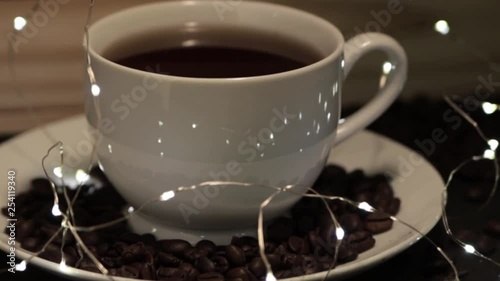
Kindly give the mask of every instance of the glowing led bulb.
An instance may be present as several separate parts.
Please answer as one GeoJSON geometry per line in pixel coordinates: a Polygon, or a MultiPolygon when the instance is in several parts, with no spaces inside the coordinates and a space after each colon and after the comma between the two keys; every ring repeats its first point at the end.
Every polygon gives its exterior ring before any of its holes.
{"type": "Polygon", "coordinates": [[[53,170],[54,175],[59,178],[62,178],[63,176],[62,171],[62,167],[55,167],[53,170]]]}
{"type": "Polygon", "coordinates": [[[175,195],[174,191],[167,191],[169,192],[165,192],[160,196],[160,200],[162,201],[166,201],[174,197],[175,195]]]}
{"type": "Polygon", "coordinates": [[[373,212],[373,207],[366,202],[361,202],[358,206],[358,208],[369,212],[373,212]]]}
{"type": "Polygon", "coordinates": [[[96,97],[100,95],[101,88],[100,90],[100,88],[97,84],[93,84],[91,87],[91,92],[94,97],[96,97]]]}
{"type": "Polygon", "coordinates": [[[83,182],[87,180],[89,176],[86,172],[81,169],[78,169],[76,172],[75,177],[78,182],[83,182]]]}
{"type": "Polygon", "coordinates": [[[59,267],[61,271],[66,272],[68,272],[69,269],[67,265],[66,266],[66,261],[63,259],[60,263],[59,267]]]}
{"type": "Polygon", "coordinates": [[[475,252],[475,248],[471,245],[465,245],[464,248],[467,253],[471,253],[471,254],[475,252]]]}
{"type": "Polygon", "coordinates": [[[27,266],[27,265],[26,261],[22,261],[22,262],[16,265],[16,268],[15,266],[16,271],[20,271],[21,272],[26,270],[27,266]]]}
{"type": "Polygon", "coordinates": [[[383,65],[383,73],[387,75],[387,74],[391,73],[390,72],[393,68],[393,67],[392,63],[389,62],[385,62],[383,65]]]}
{"type": "Polygon", "coordinates": [[[342,240],[344,238],[345,234],[344,230],[342,228],[338,227],[336,229],[336,235],[338,240],[342,240]]]}
{"type": "Polygon", "coordinates": [[[20,16],[19,16],[15,18],[13,22],[14,28],[19,31],[21,31],[27,24],[27,23],[26,19],[20,16]]]}
{"type": "Polygon", "coordinates": [[[268,272],[266,276],[266,281],[275,281],[277,280],[275,276],[270,272],[268,272]]]}
{"type": "Polygon", "coordinates": [[[491,150],[496,151],[497,147],[498,149],[499,143],[498,141],[494,139],[490,139],[488,142],[489,145],[491,150]]]}
{"type": "Polygon", "coordinates": [[[434,26],[434,30],[443,35],[445,35],[449,33],[450,29],[448,22],[444,20],[440,20],[436,22],[434,26]]]}
{"type": "Polygon", "coordinates": [[[495,159],[495,151],[488,149],[486,150],[485,151],[483,155],[484,158],[492,160],[495,159]]]}
{"type": "Polygon", "coordinates": [[[61,212],[58,204],[54,204],[53,208],[52,209],[52,214],[57,217],[62,215],[62,213],[61,212]]]}
{"type": "Polygon", "coordinates": [[[483,111],[487,114],[491,114],[498,110],[498,105],[487,102],[484,102],[482,105],[483,111]]]}

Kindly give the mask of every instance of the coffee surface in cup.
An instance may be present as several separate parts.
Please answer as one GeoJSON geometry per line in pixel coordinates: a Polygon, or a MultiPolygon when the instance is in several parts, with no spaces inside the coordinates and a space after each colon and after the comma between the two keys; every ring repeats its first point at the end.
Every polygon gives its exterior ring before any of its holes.
{"type": "Polygon", "coordinates": [[[320,53],[303,42],[262,31],[217,27],[211,27],[193,30],[186,28],[168,30],[162,33],[154,33],[133,37],[118,43],[110,49],[105,57],[121,65],[135,69],[175,76],[201,78],[233,78],[259,76],[279,73],[294,70],[316,62],[321,59],[320,53]]]}

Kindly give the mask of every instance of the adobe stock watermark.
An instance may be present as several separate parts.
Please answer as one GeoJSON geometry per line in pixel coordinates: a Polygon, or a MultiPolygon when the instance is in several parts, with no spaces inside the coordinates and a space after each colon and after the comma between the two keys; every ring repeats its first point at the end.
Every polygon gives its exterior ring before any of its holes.
{"type": "MultiPolygon", "coordinates": [[[[500,87],[500,80],[495,81],[492,72],[485,77],[480,75],[477,79],[478,83],[473,94],[465,97],[459,105],[457,106],[466,112],[471,113],[482,107],[482,103],[486,101],[491,95],[496,92],[498,87],[500,87]]],[[[448,136],[443,128],[438,127],[433,129],[430,134],[430,137],[422,139],[415,139],[414,143],[424,155],[428,157],[434,154],[438,145],[445,143],[448,139],[448,136]]],[[[409,177],[415,172],[416,168],[424,163],[423,158],[420,154],[413,152],[406,158],[400,155],[398,160],[399,162],[396,173],[391,176],[401,182],[405,181],[405,179],[409,177]]],[[[462,117],[457,112],[450,108],[445,111],[442,116],[443,121],[450,126],[453,130],[457,130],[463,125],[464,121],[462,117]]]]}
{"type": "MultiPolygon", "coordinates": [[[[237,147],[238,154],[245,157],[246,163],[250,163],[256,158],[259,153],[263,153],[267,146],[271,145],[276,135],[283,131],[288,124],[297,117],[297,114],[288,113],[285,105],[281,111],[275,108],[272,110],[273,116],[270,120],[268,126],[259,130],[258,134],[248,136],[246,140],[240,143],[237,147]]],[[[221,190],[227,186],[208,186],[201,189],[196,189],[192,190],[194,195],[191,204],[181,203],[177,206],[186,224],[190,224],[190,217],[193,215],[198,215],[201,211],[209,206],[210,200],[219,196],[221,190]]],[[[232,177],[236,177],[243,172],[243,168],[239,162],[233,160],[227,162],[224,170],[216,172],[213,171],[209,172],[209,177],[214,181],[230,181],[232,177]]]]}
{"type": "MultiPolygon", "coordinates": [[[[167,82],[157,76],[152,74],[161,72],[159,63],[153,68],[149,66],[145,68],[149,73],[149,75],[145,75],[141,84],[135,86],[127,92],[123,92],[110,103],[110,111],[117,116],[120,123],[125,120],[130,116],[131,112],[139,107],[147,98],[150,92],[158,88],[162,84],[167,82]]],[[[102,142],[105,136],[113,133],[116,129],[116,125],[110,117],[103,117],[99,122],[97,128],[82,129],[81,134],[85,137],[74,146],[64,145],[65,159],[64,165],[71,168],[76,168],[81,166],[83,160],[89,157],[93,150],[94,145],[99,146],[102,142]]],[[[53,163],[54,166],[60,166],[60,163],[53,163]]]]}
{"type": "Polygon", "coordinates": [[[19,16],[14,19],[14,27],[17,31],[12,31],[7,34],[7,39],[15,53],[19,53],[21,45],[26,44],[38,34],[40,30],[46,26],[61,10],[61,6],[68,4],[72,0],[41,0],[40,3],[39,8],[31,17],[31,21],[27,22],[25,18],[19,16]]]}

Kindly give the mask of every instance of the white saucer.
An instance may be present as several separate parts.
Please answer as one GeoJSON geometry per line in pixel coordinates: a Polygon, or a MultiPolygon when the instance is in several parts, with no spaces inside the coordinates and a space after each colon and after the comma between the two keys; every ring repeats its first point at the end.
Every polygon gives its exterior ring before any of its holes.
{"type": "MultiPolygon", "coordinates": [[[[429,232],[439,220],[441,213],[441,193],[444,188],[444,182],[438,173],[427,161],[423,160],[413,151],[389,139],[374,133],[366,131],[362,131],[334,148],[332,154],[336,157],[330,157],[329,162],[338,164],[349,170],[362,169],[368,173],[387,172],[395,177],[393,183],[396,194],[402,201],[401,210],[398,217],[416,227],[420,232],[425,233],[429,232]]],[[[6,142],[0,146],[0,183],[6,187],[8,171],[14,169],[16,173],[16,191],[18,195],[26,190],[31,179],[37,176],[42,176],[41,160],[49,147],[54,144],[43,134],[41,129],[37,128],[22,134],[6,142]]],[[[376,236],[376,244],[374,248],[362,254],[354,261],[338,267],[329,274],[337,280],[381,263],[412,245],[419,240],[421,236],[396,222],[392,230],[376,236]]],[[[59,140],[63,141],[66,147],[76,147],[90,138],[84,135],[87,127],[84,116],[78,116],[51,124],[46,127],[47,131],[59,140]]],[[[61,270],[58,264],[38,258],[33,258],[32,263],[54,273],[77,279],[94,280],[109,280],[104,276],[86,271],[69,268],[61,270]]],[[[3,231],[7,223],[6,217],[0,216],[0,249],[7,251],[11,247],[7,245],[8,237],[3,231]]],[[[324,277],[325,272],[306,276],[288,279],[288,281],[319,280],[324,277]]],[[[18,258],[24,259],[30,255],[18,247],[16,252],[18,258]]],[[[0,208],[7,205],[7,192],[4,188],[5,195],[0,196],[0,208]]],[[[52,153],[48,163],[57,163],[57,153],[52,153]]],[[[81,168],[85,168],[89,158],[82,157],[81,168]]],[[[115,278],[115,280],[130,280],[126,278],[115,278]]],[[[75,171],[69,171],[73,176],[75,171]]]]}

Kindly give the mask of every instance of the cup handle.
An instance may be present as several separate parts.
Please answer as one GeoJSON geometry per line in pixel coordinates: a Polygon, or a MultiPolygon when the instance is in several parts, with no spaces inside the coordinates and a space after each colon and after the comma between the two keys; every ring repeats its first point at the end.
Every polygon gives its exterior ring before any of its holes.
{"type": "Polygon", "coordinates": [[[382,114],[394,101],[400,93],[406,80],[407,74],[407,58],[404,50],[400,44],[391,37],[380,33],[364,33],[356,36],[346,42],[344,49],[344,74],[343,79],[345,79],[356,62],[365,54],[374,50],[381,50],[388,54],[388,61],[393,66],[388,76],[385,85],[381,88],[373,99],[356,112],[346,118],[344,122],[339,125],[334,143],[336,144],[341,142],[359,130],[364,128],[370,124],[382,114]]]}

